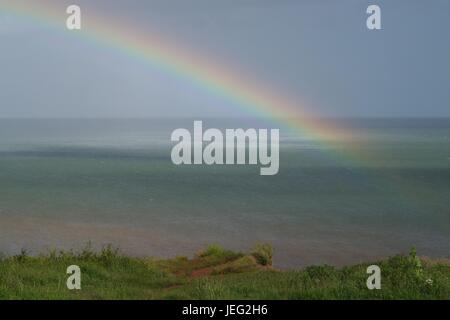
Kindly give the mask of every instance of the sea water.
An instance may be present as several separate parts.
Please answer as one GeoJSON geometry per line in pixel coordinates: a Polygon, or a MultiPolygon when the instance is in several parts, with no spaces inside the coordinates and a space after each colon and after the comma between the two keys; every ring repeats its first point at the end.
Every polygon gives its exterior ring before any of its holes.
{"type": "MultiPolygon", "coordinates": [[[[275,263],[276,267],[291,268],[324,263],[338,265],[371,260],[407,251],[414,245],[420,254],[435,257],[450,257],[450,119],[342,119],[334,121],[350,129],[354,136],[351,142],[314,140],[280,126],[280,169],[276,176],[260,176],[258,166],[176,166],[170,161],[171,133],[176,128],[192,126],[193,119],[103,120],[88,119],[70,120],[23,120],[3,119],[0,123],[0,253],[13,254],[24,248],[35,253],[53,249],[79,249],[90,241],[95,248],[110,243],[129,255],[167,257],[178,255],[191,256],[209,244],[220,244],[230,249],[246,251],[259,242],[271,243],[275,249],[275,263]]],[[[202,119],[205,126],[221,128],[278,127],[274,123],[252,120],[236,120],[202,119]]]]}

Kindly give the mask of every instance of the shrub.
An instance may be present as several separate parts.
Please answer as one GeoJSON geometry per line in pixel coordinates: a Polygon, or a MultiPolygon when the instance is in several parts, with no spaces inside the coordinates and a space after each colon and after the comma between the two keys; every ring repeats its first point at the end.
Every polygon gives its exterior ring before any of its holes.
{"type": "Polygon", "coordinates": [[[257,244],[252,251],[251,254],[256,260],[258,263],[264,266],[270,266],[272,265],[273,257],[273,247],[269,244],[257,244]]]}
{"type": "Polygon", "coordinates": [[[199,257],[218,256],[224,255],[223,254],[225,250],[221,246],[216,244],[211,244],[213,245],[210,245],[204,250],[199,253],[199,257]]]}
{"type": "Polygon", "coordinates": [[[420,259],[417,255],[417,252],[415,247],[413,247],[410,252],[409,255],[409,260],[412,265],[415,275],[419,278],[421,278],[423,275],[423,269],[422,264],[420,259]]]}
{"type": "Polygon", "coordinates": [[[203,258],[205,258],[211,261],[212,260],[219,262],[220,261],[225,262],[239,258],[243,256],[243,254],[242,253],[224,249],[224,248],[219,245],[214,244],[209,246],[203,251],[198,254],[198,257],[203,258]]]}

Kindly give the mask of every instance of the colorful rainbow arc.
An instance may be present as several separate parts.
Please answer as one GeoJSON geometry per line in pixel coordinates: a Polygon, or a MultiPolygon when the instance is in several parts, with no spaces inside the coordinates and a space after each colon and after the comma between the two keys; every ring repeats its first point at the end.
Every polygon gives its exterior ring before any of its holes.
{"type": "MultiPolygon", "coordinates": [[[[316,140],[323,141],[339,139],[352,139],[352,133],[338,126],[331,122],[309,116],[296,104],[282,97],[270,93],[269,89],[234,74],[227,69],[217,64],[208,63],[208,59],[176,46],[168,41],[148,32],[144,34],[138,30],[123,25],[117,26],[99,16],[95,16],[95,20],[90,16],[89,25],[82,30],[73,32],[84,38],[99,43],[113,47],[131,56],[148,62],[177,78],[182,78],[209,92],[222,97],[232,102],[236,105],[258,116],[269,118],[283,126],[291,129],[300,134],[316,140]]],[[[27,3],[18,0],[5,2],[0,0],[0,9],[22,16],[27,16],[40,23],[54,27],[65,28],[65,22],[64,18],[65,7],[58,6],[51,2],[27,3]]]]}
{"type": "MultiPolygon", "coordinates": [[[[331,122],[308,116],[305,110],[301,110],[299,106],[288,99],[270,93],[271,90],[235,74],[217,64],[211,63],[203,57],[176,46],[172,43],[153,34],[143,33],[137,28],[127,27],[133,23],[118,26],[99,16],[90,16],[90,20],[87,28],[80,32],[70,32],[91,42],[112,47],[132,57],[148,63],[177,78],[187,80],[193,84],[209,92],[222,97],[242,108],[264,118],[269,118],[283,127],[288,128],[301,135],[318,141],[323,145],[329,146],[330,152],[337,158],[356,165],[370,166],[374,165],[373,161],[370,156],[359,152],[357,153],[346,148],[335,148],[327,142],[336,140],[350,142],[355,138],[355,132],[331,122]]],[[[51,28],[65,30],[65,7],[61,3],[57,5],[50,0],[42,1],[0,0],[0,10],[23,17],[27,17],[37,23],[45,25],[51,28]]],[[[410,207],[416,202],[415,197],[405,193],[402,181],[392,181],[388,187],[403,197],[405,206],[410,207]]],[[[392,180],[391,177],[369,176],[372,182],[386,185],[386,180],[392,180]]],[[[421,188],[421,192],[431,192],[425,188],[421,188]]]]}

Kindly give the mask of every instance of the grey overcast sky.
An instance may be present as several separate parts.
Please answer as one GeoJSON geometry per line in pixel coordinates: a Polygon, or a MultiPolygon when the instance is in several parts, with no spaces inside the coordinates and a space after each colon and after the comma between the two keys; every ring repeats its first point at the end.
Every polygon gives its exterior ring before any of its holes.
{"type": "MultiPolygon", "coordinates": [[[[246,116],[233,103],[156,69],[111,47],[98,45],[74,36],[65,29],[65,7],[72,3],[81,6],[83,22],[88,26],[90,20],[100,15],[116,26],[131,20],[143,33],[147,30],[215,61],[228,69],[254,78],[266,85],[274,92],[305,102],[317,116],[436,117],[450,117],[450,0],[399,0],[393,1],[371,0],[323,0],[163,0],[157,1],[127,0],[61,0],[52,2],[61,8],[61,27],[48,27],[0,8],[0,117],[95,117],[246,116]],[[378,4],[382,11],[382,31],[369,31],[366,27],[366,9],[369,4],[378,4]]],[[[1,4],[17,0],[0,0],[1,4]]]]}

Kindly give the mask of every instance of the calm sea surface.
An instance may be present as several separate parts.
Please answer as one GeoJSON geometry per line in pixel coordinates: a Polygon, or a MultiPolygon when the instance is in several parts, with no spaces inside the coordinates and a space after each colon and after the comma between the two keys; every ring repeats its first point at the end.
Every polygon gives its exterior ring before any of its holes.
{"type": "MultiPolygon", "coordinates": [[[[35,253],[54,248],[80,248],[90,240],[95,247],[111,243],[127,254],[166,257],[178,255],[192,255],[207,244],[218,243],[232,249],[247,250],[258,242],[270,242],[275,248],[275,266],[289,268],[322,263],[339,265],[374,259],[406,251],[415,245],[420,255],[450,258],[450,119],[380,119],[338,120],[344,126],[352,129],[357,139],[348,145],[335,141],[320,143],[281,128],[280,173],[275,176],[259,176],[259,166],[174,166],[170,158],[170,133],[177,128],[184,127],[192,130],[193,121],[188,119],[167,120],[9,120],[0,120],[0,252],[11,254],[25,248],[35,253]]],[[[232,128],[270,125],[259,122],[204,119],[204,127],[232,128]]]]}

